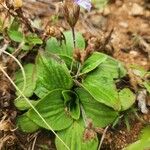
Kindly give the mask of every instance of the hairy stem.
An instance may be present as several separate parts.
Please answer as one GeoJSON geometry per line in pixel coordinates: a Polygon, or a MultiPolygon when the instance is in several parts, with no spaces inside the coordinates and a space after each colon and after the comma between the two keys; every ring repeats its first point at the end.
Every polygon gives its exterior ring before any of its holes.
{"type": "Polygon", "coordinates": [[[73,40],[74,50],[76,47],[76,42],[75,31],[74,27],[71,27],[73,40]]]}
{"type": "MultiPolygon", "coordinates": [[[[72,32],[73,42],[74,49],[76,48],[76,43],[75,32],[74,27],[71,27],[72,32]]],[[[74,62],[74,58],[71,63],[70,73],[71,72],[72,72],[74,62]]],[[[73,49],[73,51],[74,54],[74,50],[73,49]]]]}

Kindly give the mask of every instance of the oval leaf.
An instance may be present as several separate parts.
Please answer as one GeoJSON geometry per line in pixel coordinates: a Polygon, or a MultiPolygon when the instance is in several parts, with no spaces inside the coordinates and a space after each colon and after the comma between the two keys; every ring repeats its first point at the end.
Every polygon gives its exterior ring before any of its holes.
{"type": "Polygon", "coordinates": [[[113,81],[106,77],[100,76],[100,75],[96,77],[93,77],[94,71],[92,74],[88,75],[86,79],[84,80],[82,85],[84,89],[90,93],[95,100],[115,109],[116,110],[120,110],[121,107],[119,99],[117,90],[115,85],[113,81]]]}
{"type": "Polygon", "coordinates": [[[37,58],[36,64],[37,74],[37,84],[35,92],[37,96],[38,96],[41,98],[46,95],[50,91],[56,89],[61,88],[65,90],[69,89],[73,86],[73,82],[72,78],[69,73],[69,71],[65,63],[60,58],[53,54],[45,53],[40,53],[37,58]]]}
{"type": "Polygon", "coordinates": [[[96,127],[104,127],[110,125],[110,123],[111,123],[117,118],[118,114],[119,113],[110,108],[100,103],[93,99],[93,97],[86,91],[82,88],[80,88],[76,90],[80,100],[83,106],[84,111],[86,116],[84,117],[91,120],[95,128],[96,127]]]}
{"type": "MultiPolygon", "coordinates": [[[[14,104],[19,110],[27,110],[31,108],[31,107],[27,101],[27,100],[23,98],[18,98],[20,99],[15,99],[14,104]]],[[[32,105],[34,106],[39,102],[34,100],[29,100],[32,105]]]]}
{"type": "Polygon", "coordinates": [[[13,41],[18,42],[22,42],[24,39],[23,33],[19,31],[11,30],[8,31],[9,38],[13,41]]]}
{"type": "MultiPolygon", "coordinates": [[[[54,90],[49,93],[37,103],[35,107],[37,110],[46,121],[51,127],[54,130],[60,130],[64,129],[68,127],[72,124],[73,120],[65,110],[64,101],[62,97],[62,90],[55,89],[57,90],[54,90]]],[[[45,124],[46,123],[43,123],[41,119],[33,109],[32,109],[27,112],[28,117],[34,121],[35,123],[44,128],[49,129],[45,124]]]]}
{"type": "MultiPolygon", "coordinates": [[[[82,122],[80,121],[76,122],[74,122],[70,127],[65,130],[60,131],[57,133],[58,135],[70,149],[71,150],[96,150],[98,146],[98,139],[96,134],[93,130],[89,129],[89,130],[84,128],[84,126],[82,122]],[[88,136],[85,135],[90,135],[88,136]]],[[[58,138],[56,138],[56,142],[55,140],[57,150],[68,150],[58,138]]]]}
{"type": "Polygon", "coordinates": [[[93,70],[97,67],[103,62],[107,59],[107,55],[97,52],[94,52],[84,63],[81,69],[81,71],[80,75],[87,73],[93,70]]]}
{"type": "MultiPolygon", "coordinates": [[[[24,92],[23,90],[23,94],[27,97],[33,96],[31,95],[33,94],[36,84],[36,80],[35,65],[33,64],[28,64],[24,66],[24,70],[26,75],[26,86],[24,92]]],[[[24,82],[23,76],[21,71],[20,69],[17,73],[16,71],[15,78],[15,83],[18,87],[18,88],[22,90],[24,82]]],[[[20,94],[17,90],[16,95],[20,95],[20,94]]]]}
{"type": "Polygon", "coordinates": [[[119,110],[121,109],[121,105],[120,103],[118,94],[114,80],[124,76],[126,74],[126,70],[124,68],[121,63],[114,59],[108,56],[107,60],[106,60],[99,65],[96,69],[91,72],[88,73],[86,77],[83,81],[82,85],[84,89],[85,89],[92,95],[94,99],[106,105],[115,109],[115,110],[119,110]]]}
{"type": "Polygon", "coordinates": [[[119,98],[121,102],[121,111],[127,110],[128,109],[134,104],[136,97],[130,89],[126,88],[122,90],[119,92],[119,98]]]}
{"type": "Polygon", "coordinates": [[[105,61],[99,65],[99,73],[103,75],[104,76],[108,77],[112,79],[116,79],[124,77],[126,75],[126,71],[124,67],[121,62],[120,62],[109,56],[106,57],[108,57],[106,61],[105,61]]]}
{"type": "Polygon", "coordinates": [[[24,132],[31,133],[37,131],[40,127],[30,119],[28,117],[26,114],[21,115],[23,116],[18,117],[17,122],[18,127],[24,132]]]}

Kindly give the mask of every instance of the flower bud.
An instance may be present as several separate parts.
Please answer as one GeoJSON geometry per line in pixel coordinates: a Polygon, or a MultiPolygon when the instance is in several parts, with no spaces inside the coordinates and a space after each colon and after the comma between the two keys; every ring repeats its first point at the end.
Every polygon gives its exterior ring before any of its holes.
{"type": "Polygon", "coordinates": [[[80,8],[74,1],[70,0],[65,0],[63,7],[63,9],[64,15],[67,21],[71,28],[73,28],[76,24],[78,20],[79,16],[80,8]]]}

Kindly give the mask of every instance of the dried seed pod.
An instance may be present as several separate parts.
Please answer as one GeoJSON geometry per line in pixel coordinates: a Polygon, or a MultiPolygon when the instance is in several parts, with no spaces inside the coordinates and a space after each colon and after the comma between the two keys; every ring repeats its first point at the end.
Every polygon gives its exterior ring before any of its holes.
{"type": "Polygon", "coordinates": [[[58,28],[53,26],[49,27],[51,26],[47,26],[45,30],[44,35],[46,38],[49,37],[55,37],[58,41],[62,42],[63,40],[65,43],[65,37],[61,30],[58,28]]]}
{"type": "Polygon", "coordinates": [[[80,9],[79,5],[78,5],[74,2],[71,0],[65,0],[64,4],[63,5],[63,9],[64,15],[67,21],[71,28],[73,28],[76,24],[78,20],[79,16],[80,9]]]}

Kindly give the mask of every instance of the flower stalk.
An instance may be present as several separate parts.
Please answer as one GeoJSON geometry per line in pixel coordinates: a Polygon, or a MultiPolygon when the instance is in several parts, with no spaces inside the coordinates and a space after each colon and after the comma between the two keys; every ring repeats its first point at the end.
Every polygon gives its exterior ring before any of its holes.
{"type": "MultiPolygon", "coordinates": [[[[76,46],[75,28],[75,26],[79,18],[80,8],[80,6],[88,10],[89,12],[91,8],[91,1],[89,0],[65,0],[63,3],[63,8],[64,16],[67,22],[71,28],[73,40],[74,51],[73,53],[75,52],[76,46]]],[[[74,60],[73,58],[71,65],[71,71],[72,71],[74,60]]],[[[81,69],[77,70],[79,71],[81,69]]],[[[77,74],[78,75],[78,71],[77,74]]]]}

